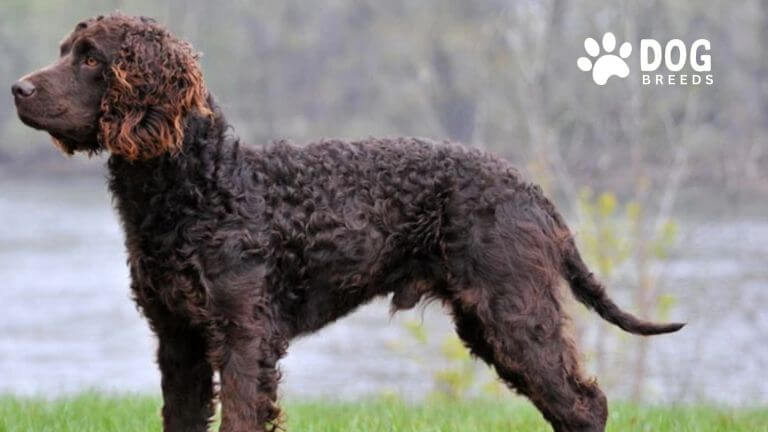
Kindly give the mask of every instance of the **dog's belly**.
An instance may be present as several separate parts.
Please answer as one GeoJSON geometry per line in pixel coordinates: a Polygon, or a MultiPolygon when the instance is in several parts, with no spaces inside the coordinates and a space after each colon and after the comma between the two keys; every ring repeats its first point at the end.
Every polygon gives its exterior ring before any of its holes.
{"type": "Polygon", "coordinates": [[[375,298],[392,294],[392,311],[412,308],[434,285],[435,277],[425,265],[426,260],[406,259],[388,254],[373,253],[368,259],[347,262],[343,260],[344,265],[334,266],[328,261],[325,268],[315,267],[315,271],[309,273],[301,288],[294,291],[296,300],[287,309],[292,317],[296,335],[312,332],[350,313],[375,298]]]}
{"type": "Polygon", "coordinates": [[[391,312],[413,308],[429,291],[433,283],[421,280],[409,282],[397,288],[383,292],[364,291],[340,292],[332,289],[324,291],[317,291],[304,302],[294,313],[294,336],[311,333],[353,312],[359,307],[369,302],[378,295],[393,293],[391,308],[391,312]]]}

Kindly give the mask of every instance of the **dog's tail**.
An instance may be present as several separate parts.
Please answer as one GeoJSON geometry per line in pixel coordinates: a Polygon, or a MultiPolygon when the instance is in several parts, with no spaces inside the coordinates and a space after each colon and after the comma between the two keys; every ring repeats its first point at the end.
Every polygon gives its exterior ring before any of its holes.
{"type": "Polygon", "coordinates": [[[620,309],[608,296],[604,287],[587,267],[583,261],[572,237],[569,234],[563,245],[562,252],[562,274],[569,284],[574,295],[577,299],[588,307],[593,309],[603,318],[630,333],[641,335],[654,335],[675,332],[683,327],[685,323],[666,323],[662,324],[644,321],[620,309]]]}
{"type": "Polygon", "coordinates": [[[608,296],[604,287],[589,269],[583,261],[574,240],[573,236],[564,220],[551,202],[540,193],[541,203],[552,218],[557,229],[556,240],[559,245],[560,273],[568,283],[576,299],[588,307],[596,311],[602,318],[630,333],[641,335],[654,335],[675,332],[683,327],[685,323],[654,323],[640,319],[620,309],[608,296]]]}

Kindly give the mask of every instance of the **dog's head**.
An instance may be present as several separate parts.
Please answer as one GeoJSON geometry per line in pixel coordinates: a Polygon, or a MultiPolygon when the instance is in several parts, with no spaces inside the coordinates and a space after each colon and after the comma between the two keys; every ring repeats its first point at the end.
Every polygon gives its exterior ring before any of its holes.
{"type": "Polygon", "coordinates": [[[25,76],[13,85],[12,90],[20,119],[31,127],[47,131],[62,150],[69,154],[79,151],[95,153],[105,149],[131,160],[147,159],[179,151],[183,140],[184,116],[194,110],[205,116],[212,114],[207,103],[207,93],[197,61],[198,55],[189,44],[176,38],[152,19],[126,16],[118,13],[109,16],[90,19],[77,24],[74,31],[60,43],[60,58],[52,64],[25,76]]]}

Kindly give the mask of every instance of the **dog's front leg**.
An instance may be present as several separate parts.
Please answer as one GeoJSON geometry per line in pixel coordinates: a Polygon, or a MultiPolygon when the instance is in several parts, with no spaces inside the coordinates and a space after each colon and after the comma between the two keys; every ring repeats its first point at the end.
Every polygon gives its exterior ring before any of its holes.
{"type": "Polygon", "coordinates": [[[157,360],[161,373],[161,383],[163,395],[163,405],[162,409],[164,432],[206,432],[210,421],[214,413],[213,398],[213,370],[207,359],[207,349],[203,332],[180,323],[166,323],[162,325],[153,325],[159,339],[157,360]]]}
{"type": "Polygon", "coordinates": [[[277,367],[277,362],[285,351],[284,344],[271,333],[267,324],[252,322],[247,324],[232,325],[226,330],[227,351],[220,369],[221,381],[220,399],[222,407],[222,415],[221,432],[259,432],[279,429],[280,411],[277,402],[277,387],[280,376],[277,367]]]}

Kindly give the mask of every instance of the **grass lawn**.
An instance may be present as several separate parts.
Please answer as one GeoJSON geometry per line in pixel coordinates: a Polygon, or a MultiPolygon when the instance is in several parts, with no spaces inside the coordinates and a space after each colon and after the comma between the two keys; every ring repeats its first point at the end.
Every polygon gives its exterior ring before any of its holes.
{"type": "MultiPolygon", "coordinates": [[[[356,431],[369,432],[506,431],[551,431],[537,412],[525,402],[516,400],[500,402],[480,401],[433,403],[410,405],[389,398],[352,403],[306,402],[289,402],[284,405],[288,431],[315,432],[341,432],[356,431]]],[[[78,396],[52,401],[4,396],[0,396],[0,432],[68,432],[161,431],[159,418],[160,402],[156,397],[144,396],[84,394],[78,396]]],[[[697,432],[721,431],[726,432],[768,432],[768,407],[757,409],[729,409],[710,406],[654,407],[613,404],[611,408],[608,431],[697,432]]]]}

